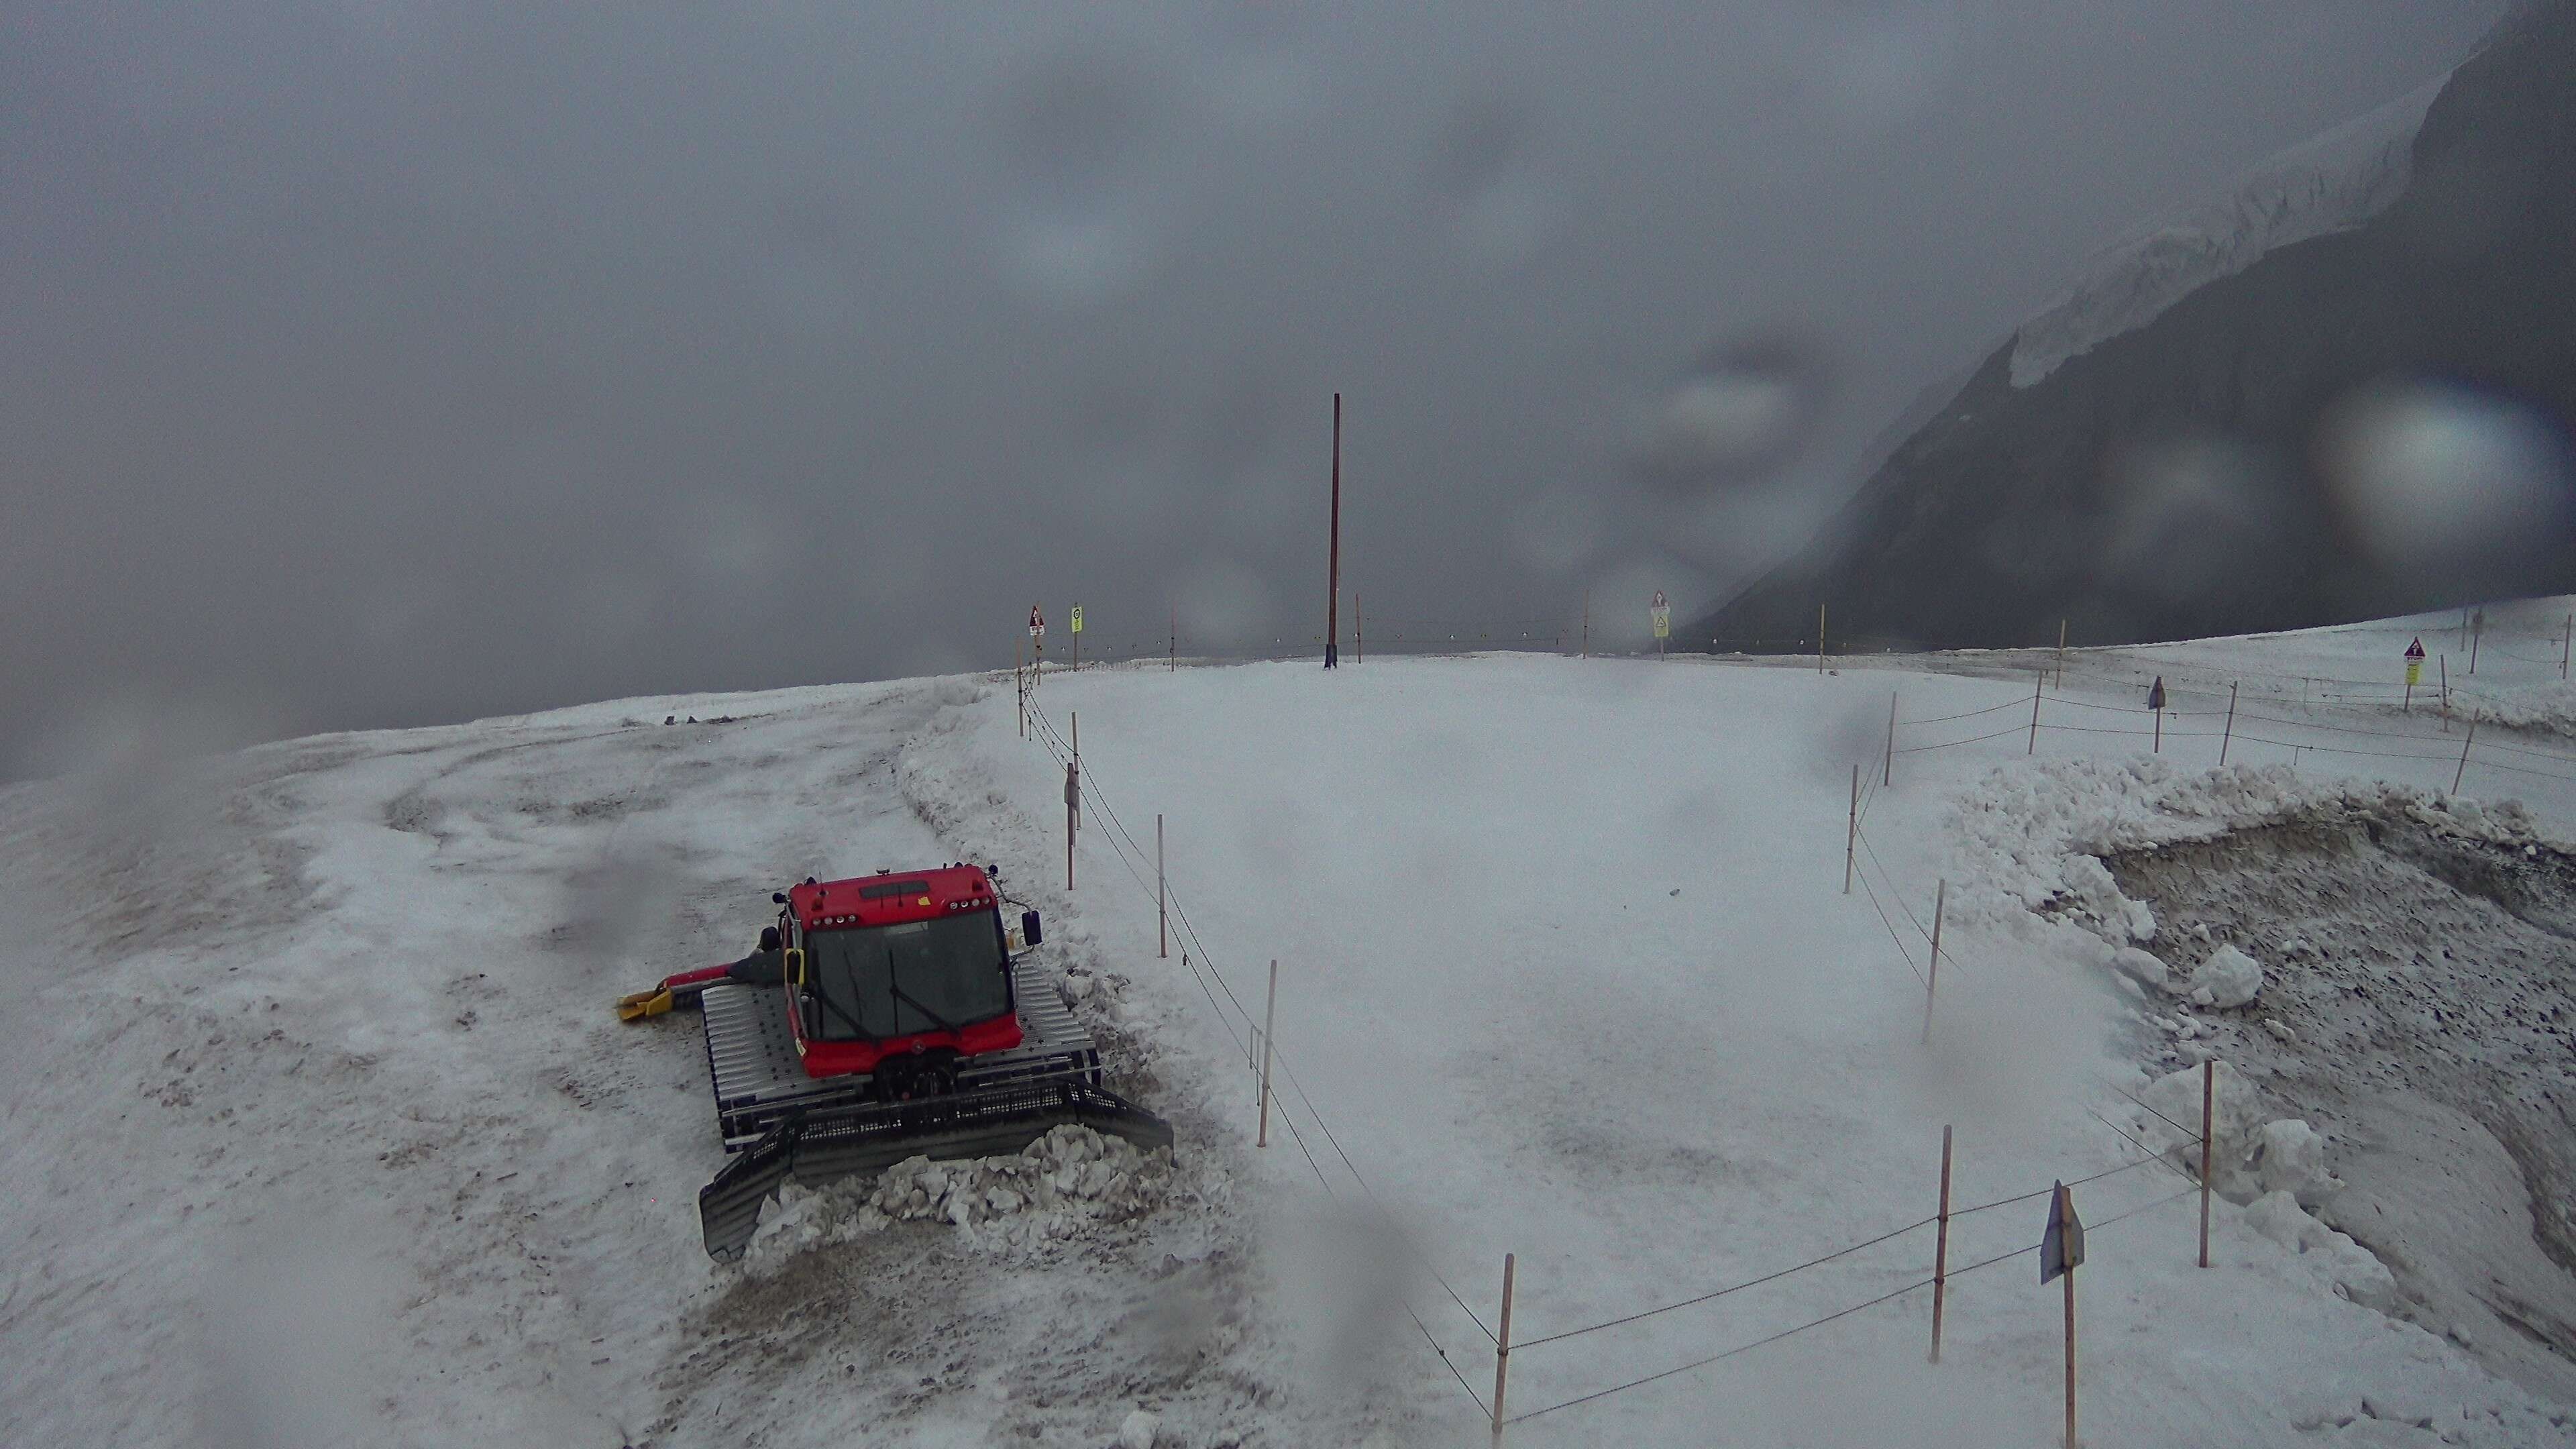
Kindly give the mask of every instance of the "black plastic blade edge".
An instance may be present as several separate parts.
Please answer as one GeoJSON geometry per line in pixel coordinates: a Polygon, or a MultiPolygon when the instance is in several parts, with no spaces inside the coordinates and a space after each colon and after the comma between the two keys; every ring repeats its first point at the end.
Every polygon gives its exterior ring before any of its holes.
{"type": "Polygon", "coordinates": [[[699,1193],[702,1235],[709,1256],[719,1262],[739,1261],[755,1233],[762,1202],[774,1198],[795,1165],[802,1124],[793,1120],[779,1124],[750,1149],[734,1157],[699,1193]]]}

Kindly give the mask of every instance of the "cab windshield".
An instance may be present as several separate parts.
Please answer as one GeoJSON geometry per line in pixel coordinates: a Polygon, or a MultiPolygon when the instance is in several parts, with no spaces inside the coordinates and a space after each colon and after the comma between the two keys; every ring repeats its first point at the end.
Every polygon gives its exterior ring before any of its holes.
{"type": "Polygon", "coordinates": [[[946,1029],[953,1030],[1008,1014],[1011,1009],[1008,967],[995,915],[986,912],[905,924],[808,932],[804,939],[813,998],[811,1025],[817,1037],[829,1040],[878,1039],[946,1029]]]}

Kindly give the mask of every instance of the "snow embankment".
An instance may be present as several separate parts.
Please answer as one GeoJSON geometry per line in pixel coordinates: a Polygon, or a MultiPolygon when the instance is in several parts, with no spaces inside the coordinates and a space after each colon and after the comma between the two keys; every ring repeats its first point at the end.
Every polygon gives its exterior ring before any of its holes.
{"type": "Polygon", "coordinates": [[[2564,1400],[2576,1391],[2576,1230],[2564,1203],[2576,1174],[2576,1140],[2563,1105],[2576,1019],[2576,861],[2519,802],[2481,802],[2374,781],[2314,781],[2280,766],[2188,771],[2154,760],[2059,763],[1996,771],[1955,808],[1951,825],[1973,876],[1961,904],[2001,930],[2033,939],[2129,995],[2132,1050],[2169,1071],[2137,1092],[2127,1130],[2182,1170],[2198,1171],[2203,1062],[2215,1073],[2211,1180],[2255,1233],[2285,1248],[2321,1289],[2443,1336],[2534,1392],[2564,1400]]]}

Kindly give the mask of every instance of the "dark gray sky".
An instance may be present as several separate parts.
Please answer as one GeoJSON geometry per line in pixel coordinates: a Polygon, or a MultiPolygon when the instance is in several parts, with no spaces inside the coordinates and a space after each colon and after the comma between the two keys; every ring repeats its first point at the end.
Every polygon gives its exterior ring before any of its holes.
{"type": "Polygon", "coordinates": [[[0,778],[61,767],[149,720],[193,740],[435,721],[634,693],[789,684],[1006,664],[1029,602],[1084,603],[1094,648],[1157,639],[1177,608],[1185,645],[1316,632],[1330,392],[1346,393],[1346,583],[1376,620],[1566,620],[1590,589],[1622,620],[1660,586],[1684,609],[1713,601],[1849,490],[1864,445],[1923,386],[2000,336],[2088,254],[2143,217],[2213,195],[2249,164],[2446,70],[2503,8],[2499,0],[2180,0],[1373,6],[342,4],[0,4],[0,778]],[[1752,479],[1677,481],[1639,466],[1639,421],[1703,358],[1749,350],[1784,364],[1814,418],[1795,454],[1752,479]]]}

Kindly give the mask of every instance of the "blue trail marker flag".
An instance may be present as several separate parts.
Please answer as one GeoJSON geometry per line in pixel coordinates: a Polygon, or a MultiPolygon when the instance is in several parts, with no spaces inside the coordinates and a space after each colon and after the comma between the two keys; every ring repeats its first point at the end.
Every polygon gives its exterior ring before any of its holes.
{"type": "Polygon", "coordinates": [[[2044,1285],[2081,1264],[2085,1259],[2084,1230],[2073,1206],[2069,1190],[2060,1181],[2054,1188],[2051,1207],[2040,1250],[2040,1282],[2044,1285]]]}

